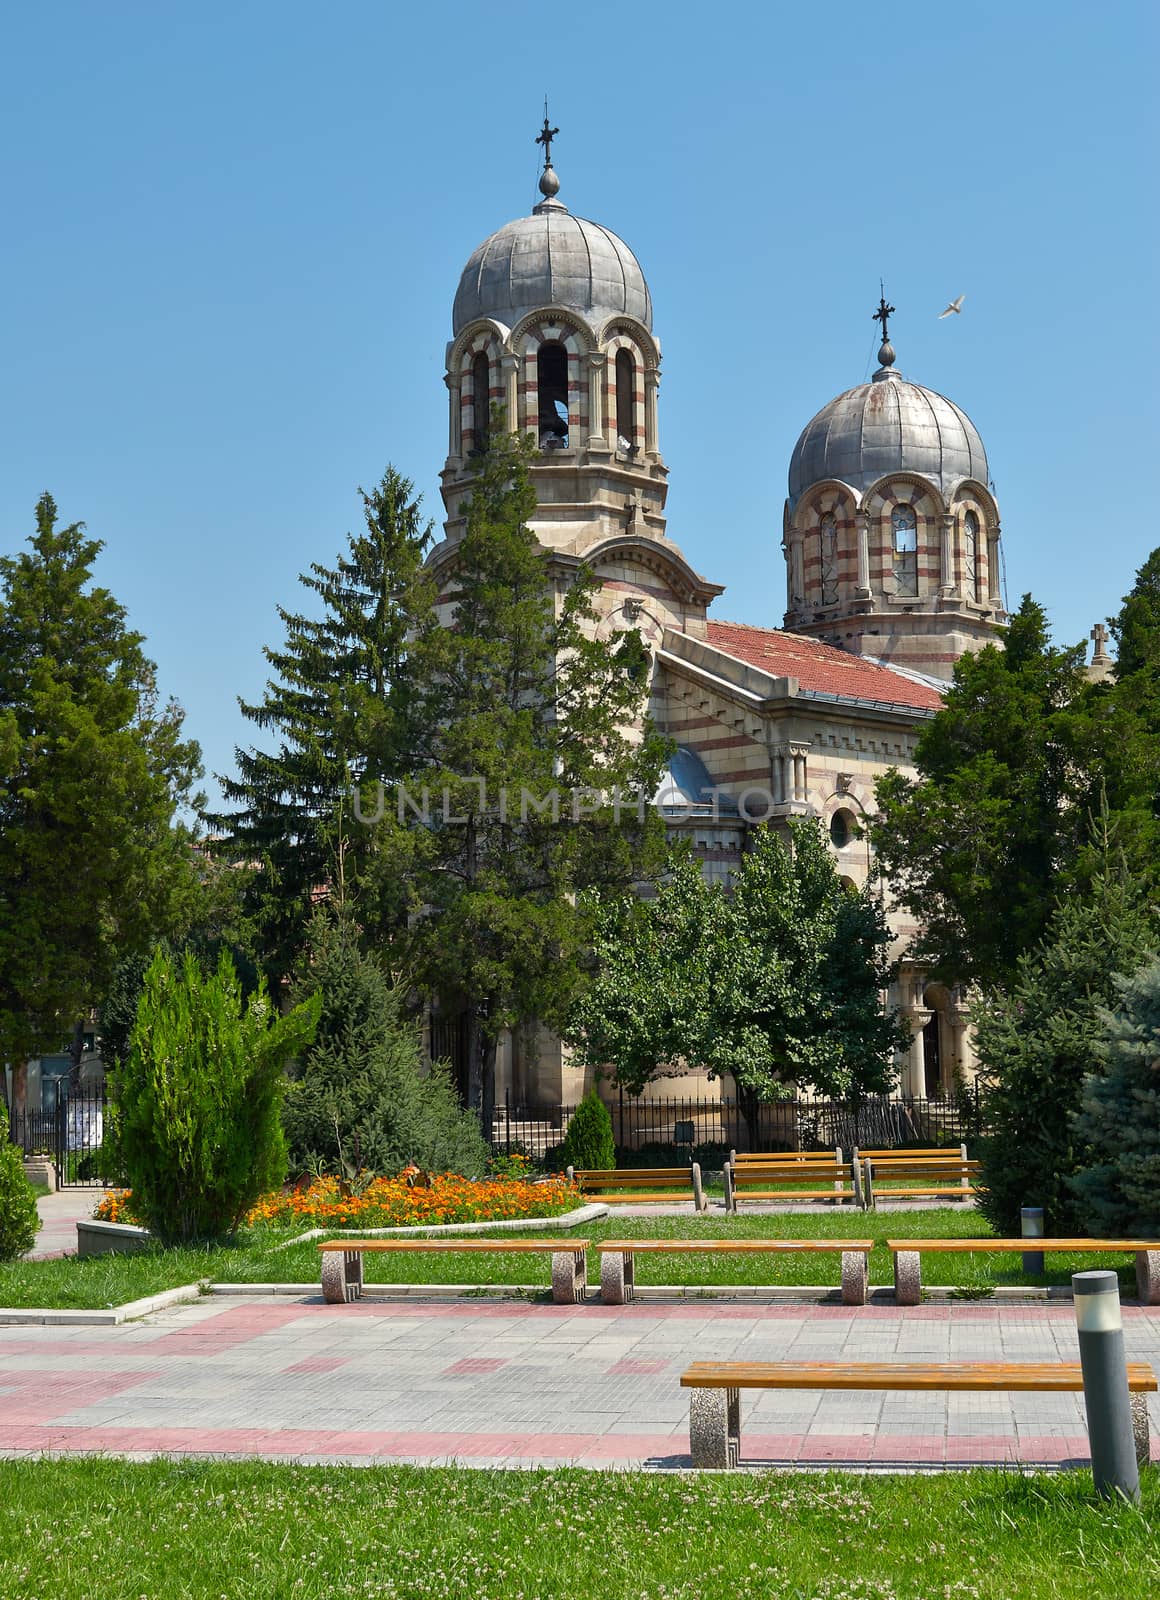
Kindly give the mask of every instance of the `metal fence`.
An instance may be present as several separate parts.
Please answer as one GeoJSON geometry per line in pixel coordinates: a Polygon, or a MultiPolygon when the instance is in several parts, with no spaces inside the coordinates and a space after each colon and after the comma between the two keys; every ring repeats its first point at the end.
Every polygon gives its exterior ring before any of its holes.
{"type": "MultiPolygon", "coordinates": [[[[970,1143],[983,1131],[983,1110],[976,1091],[966,1090],[954,1098],[905,1100],[876,1097],[857,1104],[812,1098],[763,1103],[755,1108],[751,1127],[739,1102],[730,1098],[717,1101],[614,1096],[607,1101],[618,1150],[639,1154],[654,1146],[687,1151],[704,1146],[762,1151],[894,1147],[970,1143]]],[[[576,1106],[525,1107],[506,1101],[496,1111],[492,1143],[497,1150],[521,1150],[537,1158],[562,1141],[576,1106]]]]}
{"type": "Polygon", "coordinates": [[[54,1162],[58,1187],[78,1187],[99,1186],[104,1182],[103,1153],[106,1100],[102,1090],[62,1093],[54,1111],[12,1112],[9,1117],[10,1139],[28,1155],[43,1155],[54,1162]]]}

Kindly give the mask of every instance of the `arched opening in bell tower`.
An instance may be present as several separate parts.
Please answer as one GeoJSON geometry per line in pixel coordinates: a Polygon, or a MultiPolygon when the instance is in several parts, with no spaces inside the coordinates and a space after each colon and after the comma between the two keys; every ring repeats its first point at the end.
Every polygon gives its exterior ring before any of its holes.
{"type": "Polygon", "coordinates": [[[625,348],[617,350],[615,366],[616,392],[616,415],[618,442],[619,447],[630,453],[636,445],[635,369],[631,353],[625,348]]]}
{"type": "Polygon", "coordinates": [[[568,359],[566,350],[560,342],[550,341],[540,345],[538,353],[538,423],[539,445],[542,450],[567,449],[569,428],[568,359]]]}
{"type": "Polygon", "coordinates": [[[490,417],[489,413],[490,369],[488,357],[483,351],[475,355],[472,364],[472,395],[474,426],[473,453],[482,453],[487,449],[490,417]]]}

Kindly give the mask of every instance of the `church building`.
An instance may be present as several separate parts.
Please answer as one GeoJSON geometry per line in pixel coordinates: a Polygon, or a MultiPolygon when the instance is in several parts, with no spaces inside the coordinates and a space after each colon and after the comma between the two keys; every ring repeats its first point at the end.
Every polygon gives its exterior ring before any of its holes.
{"type": "MultiPolygon", "coordinates": [[[[691,834],[707,875],[725,880],[741,855],[747,830],[772,819],[815,817],[827,828],[842,876],[861,887],[872,865],[859,824],[874,808],[874,782],[892,766],[911,771],[914,747],[962,653],[985,645],[1006,622],[1001,592],[1000,522],[980,433],[959,406],[898,372],[884,297],[877,312],[883,338],[872,380],[841,393],[807,422],[790,457],[783,526],[787,603],[782,627],[758,627],[724,620],[721,587],[696,570],[666,532],[667,467],[661,447],[660,349],[645,272],[627,244],[600,223],[574,216],[559,198],[560,181],[551,163],[552,130],[545,119],[539,204],[490,235],[469,256],[456,291],[446,362],[450,437],[442,479],[446,534],[430,557],[435,568],[453,559],[477,452],[483,446],[492,404],[499,403],[510,427],[530,434],[542,452],[530,468],[538,504],[531,528],[549,553],[551,580],[562,592],[583,563],[600,580],[600,633],[637,628],[652,651],[650,715],[678,746],[658,799],[673,829],[691,834]]],[[[912,1031],[898,1090],[905,1097],[940,1097],[973,1068],[962,998],[903,961],[892,996],[912,1031]]],[[[497,1061],[497,1100],[532,1107],[575,1103],[588,1085],[559,1042],[538,1029],[506,1042],[497,1061]]],[[[716,1098],[722,1087],[696,1079],[657,1090],[716,1098]]],[[[902,914],[891,913],[901,955],[914,930],[902,914]]]]}

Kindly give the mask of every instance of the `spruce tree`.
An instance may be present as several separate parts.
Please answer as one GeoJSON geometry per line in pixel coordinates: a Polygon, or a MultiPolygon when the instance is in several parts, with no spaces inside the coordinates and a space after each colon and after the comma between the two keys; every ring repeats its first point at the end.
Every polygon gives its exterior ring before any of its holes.
{"type": "Polygon", "coordinates": [[[416,698],[415,761],[407,780],[406,822],[417,843],[410,879],[414,903],[425,908],[410,926],[408,968],[421,992],[467,1014],[468,1102],[491,1133],[496,1045],[503,1030],[531,1016],[559,1025],[581,985],[589,919],[578,893],[594,883],[624,890],[653,871],[663,855],[663,826],[649,807],[637,812],[636,795],[652,797],[669,747],[644,719],[649,657],[638,632],[629,630],[612,643],[596,639],[595,580],[584,569],[562,577],[528,526],[536,502],[527,471],[532,444],[495,428],[466,506],[466,529],[441,572],[446,624],[415,637],[407,663],[416,698]],[[600,797],[626,796],[620,810],[600,797]]]}
{"type": "Polygon", "coordinates": [[[322,896],[340,912],[354,912],[372,942],[382,942],[403,915],[399,872],[392,870],[390,816],[378,816],[376,786],[398,779],[410,754],[408,686],[404,669],[409,643],[434,624],[433,587],[422,566],[432,533],[409,481],[389,467],[373,492],[361,492],[365,525],[331,567],[315,563],[299,578],[318,614],[308,615],[278,607],[286,642],[264,652],[272,673],[260,703],[240,702],[244,716],[273,741],[269,747],[236,750],[238,777],[221,779],[224,798],[236,809],[208,819],[223,835],[218,849],[250,870],[246,902],[271,981],[281,980],[297,966],[314,908],[322,896]]]}
{"type": "Polygon", "coordinates": [[[1116,979],[1116,1008],[1102,1015],[1103,1036],[1095,1042],[1099,1068],[1085,1079],[1080,1111],[1075,1124],[1076,1138],[1084,1149],[1083,1168],[1071,1181],[1083,1226],[1095,1236],[1130,1235],[1160,1239],[1160,958],[1154,957],[1129,978],[1116,979]]]}
{"type": "Polygon", "coordinates": [[[453,1170],[475,1175],[485,1171],[488,1154],[476,1118],[461,1108],[445,1070],[422,1071],[418,1023],[405,1014],[398,991],[389,984],[380,964],[361,949],[357,930],[347,918],[318,916],[312,925],[308,958],[298,992],[303,998],[317,993],[321,1007],[317,1034],[298,1064],[282,1110],[293,1171],[326,1170],[352,1178],[360,1169],[391,1176],[411,1160],[427,1170],[453,1170]]]}
{"type": "Polygon", "coordinates": [[[582,1099],[570,1120],[566,1134],[559,1151],[558,1164],[588,1171],[611,1170],[617,1165],[613,1129],[610,1114],[594,1087],[582,1099]]]}
{"type": "Polygon", "coordinates": [[[981,1146],[980,1209],[1000,1234],[1019,1233],[1021,1206],[1043,1206],[1047,1233],[1060,1235],[1077,1231],[1081,1225],[1080,1209],[1069,1181],[1083,1163],[1084,1151],[1074,1123],[1088,1075],[1099,1070],[1099,1050],[1105,1024],[1103,1012],[1116,996],[1115,974],[1133,972],[1155,942],[1155,923],[1139,906],[1139,895],[1116,879],[1100,878],[1087,895],[1068,898],[1056,912],[1040,945],[1020,958],[1010,988],[981,998],[973,1011],[988,1134],[981,1146]]]}
{"type": "Polygon", "coordinates": [[[187,927],[200,896],[189,831],[179,819],[200,774],[198,746],[183,737],[181,708],[158,698],[155,666],[144,653],[142,636],[128,627],[125,609],[91,577],[102,543],[85,536],[81,523],[58,528],[56,504],[47,493],[39,502],[28,550],[0,560],[0,1059],[13,1065],[13,1112],[23,1109],[28,1057],[60,1049],[82,1015],[101,999],[122,956],[147,950],[155,937],[187,927]]]}

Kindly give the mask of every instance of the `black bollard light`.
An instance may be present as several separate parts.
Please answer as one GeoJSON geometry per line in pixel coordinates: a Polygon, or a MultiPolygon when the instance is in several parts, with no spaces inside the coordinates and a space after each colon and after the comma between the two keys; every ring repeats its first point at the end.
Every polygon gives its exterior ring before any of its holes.
{"type": "MultiPolygon", "coordinates": [[[[1021,1235],[1025,1238],[1042,1238],[1044,1234],[1044,1210],[1040,1207],[1022,1207],[1021,1212],[1021,1235]]],[[[1025,1251],[1022,1256],[1022,1268],[1025,1273],[1042,1273],[1044,1269],[1044,1251],[1025,1251]]]]}
{"type": "Polygon", "coordinates": [[[1134,1504],[1140,1501],[1139,1471],[1135,1452],[1117,1273],[1106,1269],[1073,1273],[1072,1281],[1094,1483],[1098,1493],[1109,1498],[1119,1496],[1134,1504]]]}

